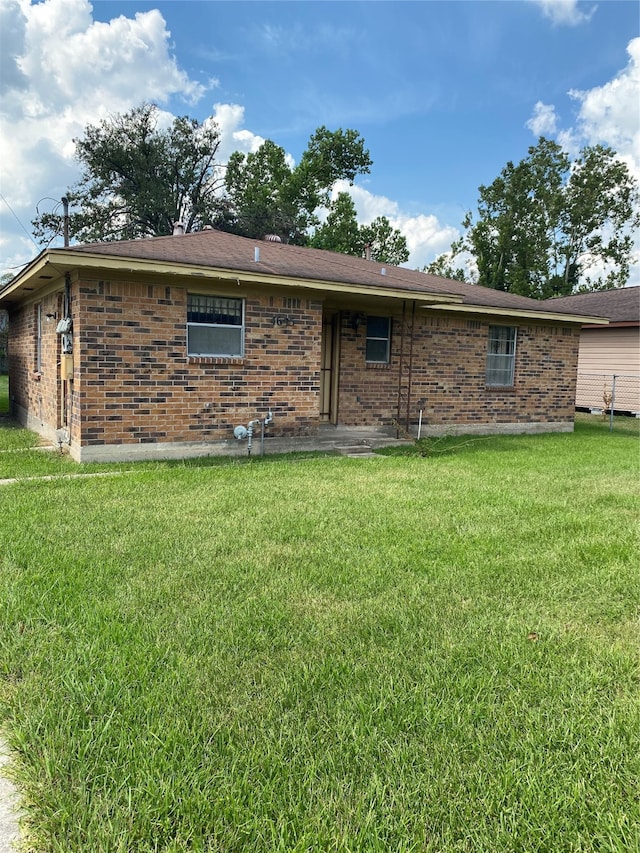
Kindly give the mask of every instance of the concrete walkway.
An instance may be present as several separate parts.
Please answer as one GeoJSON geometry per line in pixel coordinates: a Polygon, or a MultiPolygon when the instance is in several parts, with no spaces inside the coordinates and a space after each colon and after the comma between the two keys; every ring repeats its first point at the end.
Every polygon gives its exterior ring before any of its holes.
{"type": "Polygon", "coordinates": [[[18,823],[19,817],[19,799],[17,789],[5,776],[6,768],[9,762],[9,757],[6,745],[0,738],[0,853],[16,853],[17,848],[16,844],[20,836],[18,823]]]}
{"type": "MultiPolygon", "coordinates": [[[[295,451],[315,451],[336,452],[346,455],[366,455],[368,450],[371,454],[377,449],[390,446],[411,444],[409,440],[402,437],[398,438],[395,429],[384,427],[359,427],[325,424],[319,427],[317,434],[310,436],[298,436],[285,439],[265,438],[265,454],[295,451]]],[[[255,453],[258,454],[260,449],[260,441],[254,438],[255,453]]],[[[246,442],[239,442],[241,447],[246,442]]]]}

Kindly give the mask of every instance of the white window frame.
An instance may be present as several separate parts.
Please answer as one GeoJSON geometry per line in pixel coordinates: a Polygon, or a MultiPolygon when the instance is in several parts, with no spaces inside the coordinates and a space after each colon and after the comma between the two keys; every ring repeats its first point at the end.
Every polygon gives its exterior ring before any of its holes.
{"type": "Polygon", "coordinates": [[[365,347],[365,362],[371,364],[390,364],[390,353],[391,325],[391,317],[379,316],[372,316],[367,318],[367,325],[365,347]],[[386,341],[386,349],[385,356],[383,359],[375,358],[369,358],[368,351],[369,341],[386,341]],[[383,320],[387,322],[387,334],[383,336],[379,335],[373,335],[369,334],[369,319],[374,320],[383,320]]]}
{"type": "Polygon", "coordinates": [[[245,321],[245,300],[240,298],[208,294],[187,294],[187,355],[193,357],[240,358],[244,356],[245,321]],[[238,330],[239,338],[239,345],[238,349],[224,351],[219,348],[214,351],[196,351],[190,347],[190,328],[232,329],[238,330]],[[206,323],[189,320],[192,299],[204,300],[205,306],[208,300],[211,304],[211,316],[216,315],[216,302],[236,303],[240,308],[241,323],[218,323],[212,322],[206,323]]]}
{"type": "Polygon", "coordinates": [[[485,380],[488,387],[513,387],[515,378],[515,365],[517,342],[517,327],[510,326],[491,325],[489,329],[485,380]]]}

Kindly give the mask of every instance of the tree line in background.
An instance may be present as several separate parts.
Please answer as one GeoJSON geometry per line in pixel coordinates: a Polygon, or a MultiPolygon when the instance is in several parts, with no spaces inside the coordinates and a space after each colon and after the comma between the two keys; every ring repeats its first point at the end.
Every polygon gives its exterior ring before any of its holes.
{"type": "Polygon", "coordinates": [[[625,163],[619,160],[612,149],[601,145],[586,146],[573,161],[559,144],[541,137],[536,145],[529,148],[527,157],[515,165],[510,161],[490,186],[480,186],[477,216],[469,212],[463,221],[464,235],[452,244],[450,252],[437,258],[425,271],[464,280],[464,269],[455,266],[456,260],[466,255],[476,266],[478,284],[504,291],[540,299],[582,291],[620,287],[627,283],[632,260],[633,230],[640,226],[637,184],[625,163]]]}
{"type": "MultiPolygon", "coordinates": [[[[366,227],[357,224],[355,207],[345,192],[331,202],[331,189],[337,180],[353,181],[357,175],[368,173],[372,162],[361,136],[354,130],[331,131],[322,126],[313,133],[298,165],[291,165],[284,149],[268,139],[253,153],[234,152],[224,166],[215,159],[220,145],[219,130],[215,124],[179,116],[167,129],[158,126],[159,111],[155,105],[144,104],[125,114],[118,114],[86,128],[84,137],[75,141],[76,155],[82,169],[81,179],[66,193],[70,203],[69,235],[81,242],[131,239],[172,234],[174,221],[182,222],[187,233],[209,226],[258,240],[271,233],[286,243],[316,246],[360,256],[367,246],[373,260],[399,265],[409,259],[405,238],[382,216],[366,227]],[[334,230],[320,223],[319,212],[326,208],[334,230]]],[[[60,215],[45,212],[33,221],[36,237],[44,242],[60,231],[60,215]]]]}
{"type": "MultiPolygon", "coordinates": [[[[409,260],[406,238],[383,216],[366,225],[358,225],[355,204],[347,191],[332,197],[334,183],[369,173],[373,162],[358,131],[317,128],[296,166],[291,163],[283,148],[268,139],[253,153],[233,152],[225,166],[216,160],[221,138],[216,123],[179,117],[167,128],[158,127],[159,111],[154,104],[146,104],[87,127],[83,138],[74,141],[82,178],[67,192],[71,208],[68,232],[79,242],[131,239],[172,234],[174,221],[182,222],[187,233],[209,225],[227,232],[258,239],[272,233],[284,242],[326,249],[397,265],[409,260]]],[[[542,138],[518,165],[509,162],[490,186],[480,186],[477,216],[468,213],[463,223],[464,235],[424,271],[465,280],[464,270],[454,264],[465,255],[477,269],[477,284],[537,298],[587,289],[621,286],[628,280],[632,247],[632,229],[640,225],[637,186],[628,169],[610,148],[598,145],[584,148],[574,160],[556,143],[542,138]],[[605,274],[592,272],[606,267],[605,274]]],[[[35,235],[44,243],[61,230],[60,215],[45,212],[33,221],[35,235]]]]}

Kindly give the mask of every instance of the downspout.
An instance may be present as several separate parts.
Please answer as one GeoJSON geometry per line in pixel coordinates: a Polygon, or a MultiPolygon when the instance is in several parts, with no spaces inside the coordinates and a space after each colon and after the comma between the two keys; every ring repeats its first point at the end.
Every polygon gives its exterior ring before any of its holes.
{"type": "Polygon", "coordinates": [[[407,397],[406,419],[405,428],[408,434],[410,430],[410,412],[411,404],[412,382],[413,356],[413,350],[415,326],[416,304],[415,299],[412,303],[411,327],[409,347],[409,361],[408,374],[407,397]]]}
{"type": "MultiPolygon", "coordinates": [[[[61,335],[61,372],[63,372],[62,383],[62,404],[64,439],[67,444],[71,444],[70,431],[70,403],[69,382],[66,366],[67,356],[73,358],[72,323],[67,321],[71,321],[71,279],[70,274],[67,270],[64,275],[64,289],[62,319],[57,330],[61,335]],[[65,327],[61,330],[61,325],[65,327]]],[[[61,199],[63,207],[63,240],[65,248],[69,247],[69,199],[64,195],[61,199]]]]}
{"type": "MultiPolygon", "coordinates": [[[[71,397],[70,390],[70,382],[66,369],[62,380],[63,410],[63,426],[66,431],[66,443],[70,444],[70,401],[71,397]]],[[[63,320],[71,320],[71,279],[70,274],[67,270],[65,273],[65,283],[63,303],[63,320]]],[[[72,324],[68,330],[62,333],[61,340],[62,362],[66,362],[65,356],[69,356],[73,359],[73,347],[72,324]]]]}
{"type": "Polygon", "coordinates": [[[401,337],[400,354],[398,372],[397,414],[396,421],[397,426],[396,431],[396,438],[400,437],[401,402],[402,390],[402,375],[404,363],[404,339],[405,327],[406,305],[406,301],[403,299],[401,329],[401,337]]]}

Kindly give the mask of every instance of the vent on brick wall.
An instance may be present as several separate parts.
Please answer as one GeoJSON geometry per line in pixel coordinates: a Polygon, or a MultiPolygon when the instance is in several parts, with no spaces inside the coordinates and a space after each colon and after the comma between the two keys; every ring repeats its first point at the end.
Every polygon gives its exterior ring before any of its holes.
{"type": "Polygon", "coordinates": [[[470,329],[480,329],[482,325],[480,321],[476,320],[469,320],[467,323],[467,327],[470,329]]]}
{"type": "Polygon", "coordinates": [[[298,298],[283,297],[283,307],[289,309],[299,309],[301,306],[301,300],[298,298]]]}

